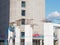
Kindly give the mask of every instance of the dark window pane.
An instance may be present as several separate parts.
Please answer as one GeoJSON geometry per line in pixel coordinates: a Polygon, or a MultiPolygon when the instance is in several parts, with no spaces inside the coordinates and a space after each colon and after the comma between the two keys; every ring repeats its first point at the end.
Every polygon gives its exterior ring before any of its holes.
{"type": "Polygon", "coordinates": [[[22,25],[25,25],[25,19],[22,19],[21,22],[22,25]]]}
{"type": "Polygon", "coordinates": [[[33,40],[33,45],[37,45],[37,40],[33,40]]]}
{"type": "Polygon", "coordinates": [[[21,39],[21,45],[25,45],[25,40],[23,39],[21,39]]]}
{"type": "Polygon", "coordinates": [[[25,1],[20,2],[23,4],[21,4],[23,8],[24,7],[26,6],[25,1]]]}
{"type": "Polygon", "coordinates": [[[40,45],[40,40],[35,40],[34,38],[33,43],[33,45],[40,45]]]}
{"type": "Polygon", "coordinates": [[[25,10],[22,10],[22,16],[25,16],[25,10]]]}
{"type": "Polygon", "coordinates": [[[24,37],[25,36],[25,32],[21,32],[21,37],[24,37]]]}

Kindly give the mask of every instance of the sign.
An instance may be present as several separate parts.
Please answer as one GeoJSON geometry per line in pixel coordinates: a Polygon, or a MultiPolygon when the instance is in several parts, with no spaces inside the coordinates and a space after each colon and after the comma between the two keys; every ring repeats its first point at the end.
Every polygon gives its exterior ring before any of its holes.
{"type": "Polygon", "coordinates": [[[39,37],[41,35],[37,34],[33,34],[33,37],[39,37]]]}

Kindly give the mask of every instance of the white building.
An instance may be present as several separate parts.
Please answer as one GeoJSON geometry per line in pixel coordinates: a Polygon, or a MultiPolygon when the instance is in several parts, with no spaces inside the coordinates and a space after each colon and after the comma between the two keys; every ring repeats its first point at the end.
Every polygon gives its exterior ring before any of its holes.
{"type": "MultiPolygon", "coordinates": [[[[10,25],[14,25],[12,24],[16,23],[18,27],[19,25],[20,27],[21,31],[20,29],[22,35],[23,37],[24,36],[24,25],[28,24],[32,26],[33,30],[33,34],[32,35],[36,37],[34,37],[33,38],[33,45],[41,45],[40,42],[42,43],[41,39],[42,40],[43,40],[42,36],[43,37],[44,30],[43,32],[43,24],[42,20],[46,19],[45,18],[45,0],[10,0],[10,25]],[[37,35],[38,36],[36,36],[36,35],[37,35]]],[[[24,38],[22,37],[21,40],[21,41],[23,44],[21,45],[24,45],[23,41],[24,43],[24,38]]]]}
{"type": "MultiPolygon", "coordinates": [[[[24,35],[25,31],[23,30],[26,28],[24,26],[28,24],[29,25],[31,25],[33,30],[33,35],[32,33],[33,37],[33,45],[42,45],[43,35],[44,31],[43,30],[43,24],[42,20],[46,19],[45,18],[45,0],[10,0],[10,8],[9,6],[10,10],[10,14],[9,25],[11,25],[11,27],[14,23],[18,25],[16,26],[19,26],[21,34],[21,45],[24,45],[25,39],[24,41],[24,37],[25,33],[24,35]]],[[[18,30],[17,29],[17,31],[18,31],[18,30]]],[[[14,40],[13,41],[14,43],[14,40]]]]}
{"type": "MultiPolygon", "coordinates": [[[[34,25],[34,29],[32,30],[39,32],[37,33],[43,34],[43,25],[42,20],[46,19],[45,18],[45,0],[10,0],[10,23],[14,22],[18,23],[16,24],[21,27],[22,25],[29,24],[34,25]]],[[[20,30],[23,31],[23,29],[20,30]]]]}
{"type": "Polygon", "coordinates": [[[44,25],[44,45],[60,45],[60,24],[58,24],[50,22],[45,22],[44,25]]]}

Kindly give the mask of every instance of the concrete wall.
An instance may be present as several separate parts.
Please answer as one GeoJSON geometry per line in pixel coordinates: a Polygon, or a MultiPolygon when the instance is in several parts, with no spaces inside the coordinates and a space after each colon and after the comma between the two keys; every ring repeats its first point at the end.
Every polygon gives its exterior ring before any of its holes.
{"type": "Polygon", "coordinates": [[[15,22],[15,21],[20,19],[21,15],[20,17],[21,13],[21,1],[19,0],[10,0],[10,22],[15,22]]]}
{"type": "MultiPolygon", "coordinates": [[[[29,20],[28,21],[29,23],[30,24],[37,24],[35,25],[34,26],[34,30],[33,28],[34,32],[32,33],[36,32],[40,34],[43,34],[44,30],[43,32],[43,24],[42,20],[46,19],[45,18],[45,0],[10,0],[10,24],[12,22],[16,22],[16,20],[23,19],[24,18],[25,19],[32,19],[34,20],[30,20],[30,23],[29,20]],[[26,7],[25,8],[21,7],[21,1],[26,1],[26,7]],[[21,16],[21,10],[26,10],[26,16],[21,16]]],[[[19,22],[18,20],[19,24],[21,23],[19,22]]],[[[26,22],[27,24],[27,21],[26,22]]],[[[20,25],[20,27],[21,27],[21,26],[20,25]]]]}
{"type": "Polygon", "coordinates": [[[45,18],[45,0],[27,0],[26,3],[26,18],[29,19],[33,19],[31,23],[32,24],[37,24],[35,25],[34,26],[34,31],[38,33],[43,34],[43,24],[42,20],[46,19],[45,18]]]}

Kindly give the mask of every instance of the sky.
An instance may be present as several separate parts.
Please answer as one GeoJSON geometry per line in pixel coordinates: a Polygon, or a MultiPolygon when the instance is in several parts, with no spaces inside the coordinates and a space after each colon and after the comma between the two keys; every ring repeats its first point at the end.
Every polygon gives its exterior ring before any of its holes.
{"type": "Polygon", "coordinates": [[[46,0],[46,4],[45,2],[46,6],[46,17],[48,20],[52,20],[54,23],[60,23],[60,0],[46,0]]]}

